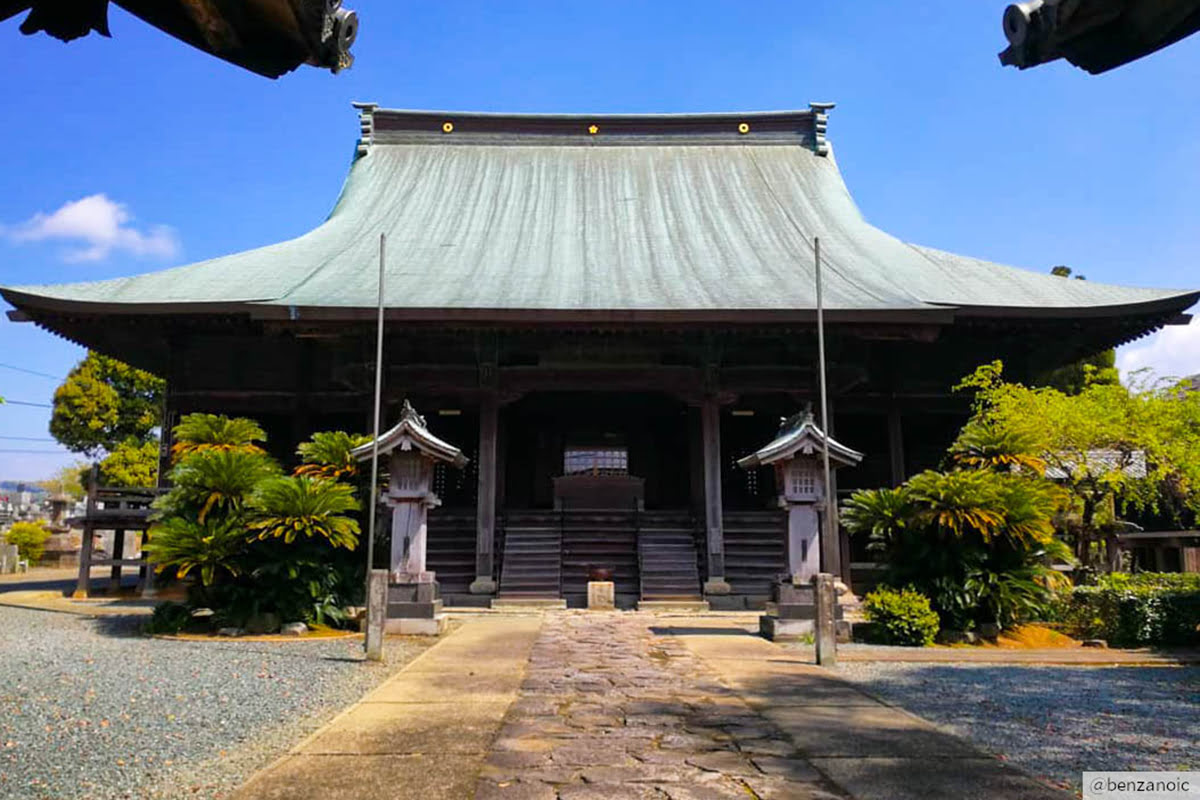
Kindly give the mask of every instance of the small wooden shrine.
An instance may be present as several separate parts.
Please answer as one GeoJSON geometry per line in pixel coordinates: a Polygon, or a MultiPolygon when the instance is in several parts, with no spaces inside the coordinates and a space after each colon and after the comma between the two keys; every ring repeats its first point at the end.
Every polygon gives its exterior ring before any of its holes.
{"type": "Polygon", "coordinates": [[[434,467],[438,464],[448,464],[460,469],[468,462],[460,450],[431,434],[424,419],[406,399],[402,405],[400,421],[377,439],[355,448],[350,454],[359,461],[371,459],[376,452],[388,458],[388,485],[382,501],[391,509],[391,542],[387,631],[398,633],[439,633],[443,627],[442,604],[434,572],[427,570],[428,510],[438,507],[441,501],[433,490],[434,467]]]}

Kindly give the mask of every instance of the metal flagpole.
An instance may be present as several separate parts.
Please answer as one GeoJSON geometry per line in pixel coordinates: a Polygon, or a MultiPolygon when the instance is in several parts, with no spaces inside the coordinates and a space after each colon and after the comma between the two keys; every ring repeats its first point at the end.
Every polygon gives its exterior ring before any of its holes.
{"type": "Polygon", "coordinates": [[[366,574],[366,632],[364,638],[364,649],[368,651],[368,658],[372,655],[371,651],[376,643],[372,641],[373,623],[378,622],[372,618],[371,588],[377,511],[379,443],[383,370],[385,254],[386,235],[381,232],[379,243],[379,263],[378,286],[376,366],[374,399],[373,438],[371,469],[370,500],[368,516],[368,528],[366,574]]]}
{"type": "Polygon", "coordinates": [[[814,237],[814,245],[820,393],[825,506],[820,537],[823,563],[819,574],[814,578],[815,644],[816,660],[819,666],[832,667],[836,664],[836,615],[837,597],[834,583],[837,577],[833,572],[836,560],[834,556],[839,544],[836,538],[836,522],[837,504],[832,489],[829,456],[829,430],[821,266],[819,237],[814,237]]]}
{"type": "Polygon", "coordinates": [[[822,529],[822,553],[823,559],[822,572],[832,572],[833,559],[829,557],[836,544],[833,540],[833,522],[836,511],[836,498],[831,497],[831,478],[828,441],[829,436],[825,348],[820,247],[819,237],[814,237],[816,301],[819,360],[819,376],[821,415],[821,428],[824,435],[822,451],[825,503],[825,512],[822,529]]]}

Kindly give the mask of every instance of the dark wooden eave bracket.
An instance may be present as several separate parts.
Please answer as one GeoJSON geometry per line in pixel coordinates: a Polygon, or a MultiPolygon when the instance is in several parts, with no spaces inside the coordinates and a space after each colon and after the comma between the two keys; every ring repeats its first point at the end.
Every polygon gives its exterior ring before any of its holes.
{"type": "MultiPolygon", "coordinates": [[[[266,77],[276,78],[305,63],[337,72],[352,65],[353,58],[349,51],[358,33],[357,13],[341,7],[341,0],[111,0],[125,10],[161,30],[205,52],[266,77]]],[[[82,0],[70,3],[59,0],[0,0],[0,22],[28,10],[19,30],[28,36],[42,31],[66,43],[94,32],[106,37],[111,36],[107,17],[109,0],[82,0]]]]}

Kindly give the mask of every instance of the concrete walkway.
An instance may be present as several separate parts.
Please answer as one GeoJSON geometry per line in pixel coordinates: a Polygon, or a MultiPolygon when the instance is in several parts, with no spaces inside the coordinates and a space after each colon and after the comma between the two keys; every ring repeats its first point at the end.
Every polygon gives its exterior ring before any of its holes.
{"type": "Polygon", "coordinates": [[[741,800],[936,799],[1060,800],[1071,796],[1038,782],[921,719],[868,696],[835,675],[745,631],[708,620],[625,612],[601,613],[551,612],[542,618],[496,616],[467,623],[240,789],[235,798],[474,798],[478,800],[621,800],[628,798],[741,800]]]}
{"type": "Polygon", "coordinates": [[[371,798],[420,798],[424,800],[461,800],[471,797],[482,764],[490,749],[506,712],[517,696],[532,646],[541,625],[541,618],[496,618],[463,625],[281,759],[251,779],[233,796],[239,800],[367,800],[371,798]]]}

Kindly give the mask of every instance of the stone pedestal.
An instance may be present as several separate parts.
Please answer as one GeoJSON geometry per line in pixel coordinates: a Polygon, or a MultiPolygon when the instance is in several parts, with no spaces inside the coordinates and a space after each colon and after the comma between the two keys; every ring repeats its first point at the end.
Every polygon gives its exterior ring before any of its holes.
{"type": "Polygon", "coordinates": [[[729,595],[732,591],[732,586],[722,577],[714,577],[705,581],[703,587],[703,592],[705,596],[712,595],[729,595]]]}
{"type": "MultiPolygon", "coordinates": [[[[385,629],[389,634],[438,635],[444,631],[446,624],[446,616],[443,612],[443,606],[437,582],[432,579],[432,573],[421,573],[420,577],[428,576],[429,580],[419,580],[400,583],[392,582],[388,588],[387,617],[385,629]]],[[[401,573],[402,577],[417,577],[401,573]]]]}
{"type": "Polygon", "coordinates": [[[589,610],[613,610],[615,606],[615,583],[611,581],[590,581],[588,585],[587,598],[587,606],[589,610]]]}
{"type": "MultiPolygon", "coordinates": [[[[774,587],[773,592],[775,600],[767,605],[766,613],[760,617],[760,634],[773,641],[785,641],[801,639],[815,634],[816,605],[815,591],[813,584],[799,585],[792,582],[781,582],[774,587]]],[[[843,615],[840,605],[835,607],[835,616],[839,621],[843,615]]]]}
{"type": "Polygon", "coordinates": [[[77,567],[78,563],[82,537],[78,533],[67,530],[61,530],[53,533],[49,536],[45,544],[43,557],[41,563],[46,566],[69,567],[77,567]]]}
{"type": "Polygon", "coordinates": [[[814,635],[815,624],[813,619],[792,619],[782,618],[769,614],[765,614],[759,617],[760,625],[760,635],[771,641],[798,641],[814,635]]]}

